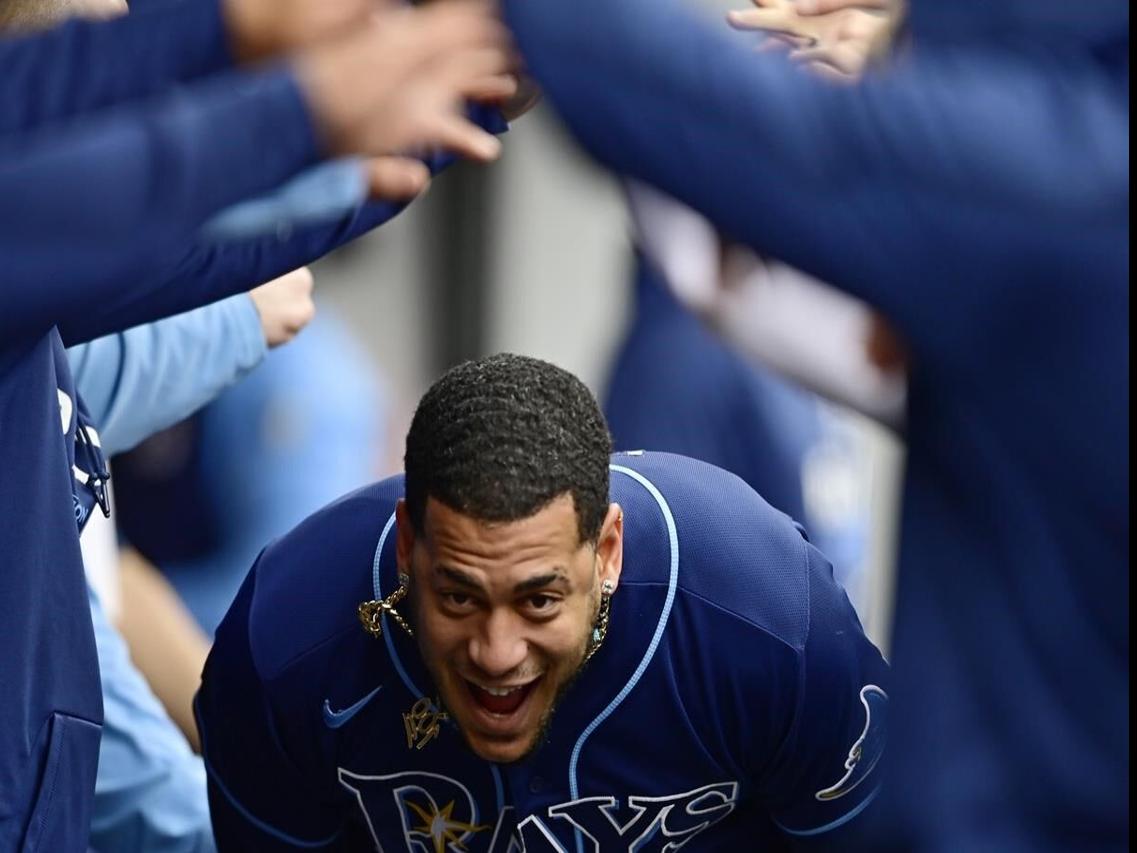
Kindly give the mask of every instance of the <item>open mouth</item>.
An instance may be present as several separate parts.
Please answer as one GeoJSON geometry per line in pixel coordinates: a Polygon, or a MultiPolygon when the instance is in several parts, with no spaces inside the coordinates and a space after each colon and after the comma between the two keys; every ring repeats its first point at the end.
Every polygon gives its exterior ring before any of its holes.
{"type": "Polygon", "coordinates": [[[468,689],[476,704],[483,710],[491,714],[502,716],[508,716],[517,712],[522,706],[540,680],[538,677],[526,684],[513,687],[490,688],[480,686],[468,680],[464,680],[468,689]]]}

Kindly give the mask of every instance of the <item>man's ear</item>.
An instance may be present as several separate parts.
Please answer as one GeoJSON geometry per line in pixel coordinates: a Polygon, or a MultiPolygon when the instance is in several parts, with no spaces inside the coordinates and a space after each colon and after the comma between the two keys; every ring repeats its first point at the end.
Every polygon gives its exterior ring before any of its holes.
{"type": "Polygon", "coordinates": [[[623,510],[617,503],[611,503],[600,531],[596,550],[599,567],[599,579],[602,584],[609,580],[613,592],[618,585],[622,568],[623,546],[623,510]]]}
{"type": "Polygon", "coordinates": [[[396,506],[396,560],[398,571],[403,574],[410,575],[413,563],[413,553],[415,542],[415,532],[405,500],[399,499],[396,506]]]}

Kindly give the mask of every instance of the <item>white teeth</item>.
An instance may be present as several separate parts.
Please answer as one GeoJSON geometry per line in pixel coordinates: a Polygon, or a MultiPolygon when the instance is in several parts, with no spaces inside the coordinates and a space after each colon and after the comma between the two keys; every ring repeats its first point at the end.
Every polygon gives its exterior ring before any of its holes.
{"type": "Polygon", "coordinates": [[[470,682],[480,689],[493,696],[505,696],[523,689],[529,686],[532,682],[526,684],[503,688],[493,687],[482,685],[475,682],[470,682]]]}

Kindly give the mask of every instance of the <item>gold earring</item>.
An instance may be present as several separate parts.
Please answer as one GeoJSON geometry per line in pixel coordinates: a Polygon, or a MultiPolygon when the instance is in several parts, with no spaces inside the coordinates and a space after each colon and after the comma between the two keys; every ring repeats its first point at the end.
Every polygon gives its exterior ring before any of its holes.
{"type": "Polygon", "coordinates": [[[357,611],[360,620],[365,631],[378,639],[382,634],[382,615],[387,612],[407,634],[414,637],[413,630],[404,618],[394,607],[408,594],[410,579],[408,575],[399,573],[399,586],[384,599],[367,601],[360,604],[357,611]]]}
{"type": "Polygon", "coordinates": [[[612,596],[615,590],[615,584],[609,580],[605,580],[602,584],[602,591],[600,604],[595,623],[593,627],[588,649],[583,663],[587,663],[599,649],[605,640],[608,631],[610,616],[610,609],[612,596]]]}

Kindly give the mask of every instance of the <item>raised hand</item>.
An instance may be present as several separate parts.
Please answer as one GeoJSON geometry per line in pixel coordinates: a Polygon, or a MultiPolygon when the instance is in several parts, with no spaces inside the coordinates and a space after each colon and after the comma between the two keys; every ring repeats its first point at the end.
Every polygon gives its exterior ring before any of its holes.
{"type": "Polygon", "coordinates": [[[495,137],[467,120],[464,113],[466,100],[504,101],[514,95],[517,86],[507,32],[493,14],[490,4],[476,0],[442,0],[424,7],[389,9],[374,13],[360,26],[344,36],[322,43],[296,59],[297,75],[316,122],[318,132],[328,154],[396,155],[445,148],[470,159],[488,161],[497,158],[501,145],[495,137]]]}
{"type": "Polygon", "coordinates": [[[828,79],[848,81],[860,76],[868,62],[886,47],[900,15],[899,0],[796,0],[752,0],[755,8],[728,12],[727,22],[736,29],[763,32],[770,38],[761,46],[765,49],[782,47],[788,49],[791,60],[828,79]]]}
{"type": "Polygon", "coordinates": [[[269,348],[275,348],[292,340],[315,317],[315,305],[312,298],[313,284],[313,275],[307,267],[302,267],[251,290],[249,294],[259,315],[266,342],[269,348]]]}

